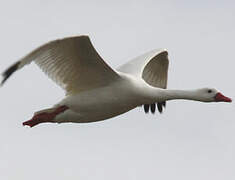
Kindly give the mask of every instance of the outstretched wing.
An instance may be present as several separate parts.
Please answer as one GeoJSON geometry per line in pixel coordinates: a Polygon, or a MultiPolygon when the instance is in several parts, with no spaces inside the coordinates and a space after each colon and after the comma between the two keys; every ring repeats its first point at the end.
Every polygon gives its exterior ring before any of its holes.
{"type": "MultiPolygon", "coordinates": [[[[166,50],[162,49],[155,49],[157,50],[153,50],[134,59],[118,68],[118,71],[131,74],[135,76],[143,78],[149,85],[160,88],[167,88],[167,82],[168,70],[169,62],[168,57],[168,53],[166,50]]],[[[145,112],[148,113],[150,108],[152,113],[156,112],[155,111],[156,105],[154,104],[148,105],[150,104],[145,104],[144,107],[145,112]]],[[[165,107],[166,106],[166,102],[158,102],[157,105],[158,109],[161,114],[162,109],[163,105],[165,107]]]]}
{"type": "Polygon", "coordinates": [[[106,64],[96,51],[92,45],[90,40],[88,36],[76,36],[57,40],[47,43],[36,49],[24,57],[9,68],[3,73],[3,79],[2,84],[17,70],[34,61],[42,70],[44,72],[53,80],[64,89],[65,89],[67,94],[72,94],[91,89],[100,87],[105,86],[110,83],[119,78],[119,75],[106,64]]]}

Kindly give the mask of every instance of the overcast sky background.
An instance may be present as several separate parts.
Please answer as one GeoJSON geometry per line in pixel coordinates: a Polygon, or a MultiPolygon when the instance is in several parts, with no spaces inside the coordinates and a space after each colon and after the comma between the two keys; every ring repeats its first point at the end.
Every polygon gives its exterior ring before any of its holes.
{"type": "MultiPolygon", "coordinates": [[[[64,92],[43,74],[34,64],[13,75],[0,91],[0,178],[5,180],[26,179],[39,180],[43,179],[70,180],[118,180],[123,179],[130,180],[155,179],[168,180],[196,180],[200,179],[231,180],[235,179],[235,121],[234,117],[235,111],[235,103],[213,103],[209,104],[189,101],[172,101],[167,103],[167,108],[163,114],[145,115],[143,109],[138,108],[120,116],[105,121],[88,124],[43,124],[33,128],[23,127],[22,122],[31,118],[34,112],[51,106],[63,98],[64,92]]],[[[1,24],[0,33],[0,72],[4,71],[7,67],[32,50],[47,41],[71,35],[88,34],[97,50],[110,66],[115,68],[133,58],[152,49],[159,48],[168,48],[170,61],[168,88],[187,89],[205,87],[215,87],[228,96],[234,99],[235,95],[234,74],[235,20],[235,1],[218,0],[208,1],[203,0],[193,1],[152,1],[148,0],[140,1],[95,1],[61,0],[41,1],[25,0],[17,1],[9,0],[0,2],[0,20],[1,24]]]]}

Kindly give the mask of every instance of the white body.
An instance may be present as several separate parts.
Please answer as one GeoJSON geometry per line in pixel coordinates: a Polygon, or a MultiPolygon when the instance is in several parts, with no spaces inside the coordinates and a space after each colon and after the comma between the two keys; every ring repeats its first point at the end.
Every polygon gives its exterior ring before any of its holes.
{"type": "Polygon", "coordinates": [[[78,123],[93,122],[108,119],[126,112],[143,104],[148,103],[156,101],[152,99],[148,99],[148,95],[142,93],[145,88],[147,88],[146,84],[144,81],[134,77],[126,75],[123,73],[119,73],[121,77],[117,82],[115,82],[108,86],[82,92],[75,95],[69,96],[64,99],[59,103],[55,106],[65,105],[70,108],[62,114],[57,115],[55,121],[60,123],[63,122],[78,122],[78,123]],[[129,83],[132,82],[132,84],[129,83]]]}

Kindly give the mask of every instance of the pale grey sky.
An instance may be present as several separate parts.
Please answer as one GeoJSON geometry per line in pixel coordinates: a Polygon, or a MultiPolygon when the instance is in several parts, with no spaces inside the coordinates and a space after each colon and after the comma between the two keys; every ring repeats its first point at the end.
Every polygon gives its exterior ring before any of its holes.
{"type": "MultiPolygon", "coordinates": [[[[22,122],[31,118],[34,112],[51,106],[63,97],[63,91],[44,75],[35,65],[31,65],[13,76],[0,91],[0,108],[1,112],[0,131],[0,178],[6,180],[22,179],[91,180],[116,180],[125,179],[130,180],[155,179],[168,180],[195,180],[222,179],[231,180],[235,179],[235,137],[235,104],[215,103],[209,104],[187,101],[172,101],[167,104],[167,108],[163,114],[145,115],[141,107],[109,120],[90,124],[44,124],[31,128],[23,127],[22,122]]],[[[169,76],[169,88],[186,89],[204,87],[215,87],[228,96],[234,99],[235,95],[234,74],[235,10],[235,1],[201,1],[152,1],[148,0],[140,1],[96,1],[60,0],[42,1],[25,0],[17,1],[9,0],[0,2],[0,44],[1,54],[0,72],[36,47],[50,40],[76,34],[88,34],[97,50],[110,66],[114,68],[143,53],[156,48],[168,48],[170,61],[169,76]]]]}

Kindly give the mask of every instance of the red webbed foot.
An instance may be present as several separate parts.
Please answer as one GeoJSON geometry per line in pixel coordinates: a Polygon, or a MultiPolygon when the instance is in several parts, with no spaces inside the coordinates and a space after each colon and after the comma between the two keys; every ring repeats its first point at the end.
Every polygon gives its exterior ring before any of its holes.
{"type": "Polygon", "coordinates": [[[59,107],[58,107],[53,110],[48,110],[48,112],[46,111],[40,113],[40,112],[34,115],[33,118],[27,121],[23,122],[24,127],[26,125],[32,127],[33,127],[41,123],[45,123],[49,122],[53,123],[54,122],[53,120],[58,114],[62,113],[69,108],[66,106],[61,106],[59,107]]]}

